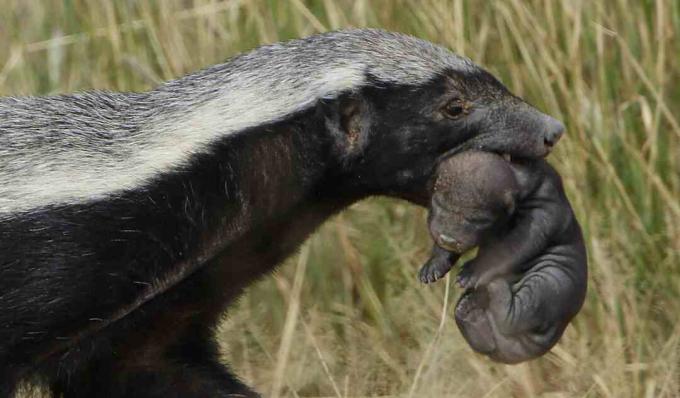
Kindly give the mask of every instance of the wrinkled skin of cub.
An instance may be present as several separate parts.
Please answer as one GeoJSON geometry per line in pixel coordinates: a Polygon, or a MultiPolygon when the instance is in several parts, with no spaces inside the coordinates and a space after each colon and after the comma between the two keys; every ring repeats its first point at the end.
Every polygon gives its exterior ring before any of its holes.
{"type": "Polygon", "coordinates": [[[460,330],[473,349],[499,362],[516,363],[541,356],[556,344],[567,325],[583,305],[587,284],[587,258],[581,231],[564,192],[560,177],[548,163],[543,160],[510,163],[493,153],[467,152],[449,158],[440,165],[433,193],[429,221],[430,231],[436,243],[431,257],[421,270],[420,277],[423,282],[434,281],[446,273],[462,253],[479,245],[478,257],[465,264],[458,278],[459,285],[467,289],[456,306],[455,317],[460,330]]]}

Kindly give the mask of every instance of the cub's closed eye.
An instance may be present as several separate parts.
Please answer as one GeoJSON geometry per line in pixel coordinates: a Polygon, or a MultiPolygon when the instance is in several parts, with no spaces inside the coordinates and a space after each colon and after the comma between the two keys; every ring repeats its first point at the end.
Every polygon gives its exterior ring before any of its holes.
{"type": "Polygon", "coordinates": [[[470,217],[467,217],[465,220],[466,224],[473,226],[480,227],[486,227],[492,225],[495,221],[495,219],[491,217],[481,216],[474,216],[470,217]]]}
{"type": "Polygon", "coordinates": [[[468,109],[465,101],[459,98],[454,98],[447,103],[442,109],[442,113],[447,117],[451,119],[456,119],[468,113],[468,109]]]}

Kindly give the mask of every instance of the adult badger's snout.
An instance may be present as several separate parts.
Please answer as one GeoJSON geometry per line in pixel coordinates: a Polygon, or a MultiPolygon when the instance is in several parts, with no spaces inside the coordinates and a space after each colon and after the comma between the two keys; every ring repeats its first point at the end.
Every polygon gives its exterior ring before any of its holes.
{"type": "Polygon", "coordinates": [[[521,102],[502,111],[505,115],[499,115],[503,121],[495,133],[503,137],[497,137],[497,142],[506,144],[507,148],[491,149],[497,152],[506,152],[521,158],[535,158],[547,156],[564,133],[565,128],[562,122],[548,115],[525,103],[521,102]]]}
{"type": "Polygon", "coordinates": [[[527,158],[531,159],[544,157],[549,154],[565,132],[565,127],[562,122],[542,112],[518,99],[514,99],[511,103],[502,102],[498,105],[490,107],[480,117],[478,134],[461,148],[457,148],[456,152],[468,149],[483,150],[509,156],[513,158],[527,158]]]}
{"type": "Polygon", "coordinates": [[[520,112],[518,121],[515,129],[517,134],[526,134],[529,145],[528,150],[537,154],[542,154],[547,155],[563,135],[565,128],[562,122],[527,105],[525,105],[526,110],[520,112]]]}

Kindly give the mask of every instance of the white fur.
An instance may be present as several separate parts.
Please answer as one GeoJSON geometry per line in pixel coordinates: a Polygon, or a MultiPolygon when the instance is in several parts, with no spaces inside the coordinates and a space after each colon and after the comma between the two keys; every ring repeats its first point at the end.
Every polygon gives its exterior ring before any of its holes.
{"type": "Polygon", "coordinates": [[[321,98],[333,97],[342,91],[355,90],[366,84],[368,73],[383,83],[423,84],[445,69],[468,71],[476,68],[471,62],[427,42],[408,36],[376,30],[351,30],[331,33],[259,48],[219,65],[168,83],[151,92],[139,94],[117,94],[93,93],[62,97],[24,98],[0,100],[0,218],[42,207],[85,202],[109,197],[142,187],[153,179],[186,165],[190,155],[206,151],[212,143],[239,131],[278,120],[311,106],[321,98]]]}

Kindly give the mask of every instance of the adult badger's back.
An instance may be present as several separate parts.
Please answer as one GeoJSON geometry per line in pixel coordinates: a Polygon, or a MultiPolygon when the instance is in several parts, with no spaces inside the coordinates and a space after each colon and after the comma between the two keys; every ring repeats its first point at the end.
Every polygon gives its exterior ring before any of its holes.
{"type": "Polygon", "coordinates": [[[526,157],[544,157],[562,133],[562,125],[510,94],[496,79],[467,60],[427,42],[407,36],[375,30],[349,30],[266,46],[144,93],[95,93],[32,98],[0,99],[0,371],[2,395],[11,395],[17,383],[30,375],[47,383],[55,396],[225,396],[229,393],[253,394],[219,364],[212,331],[225,307],[249,282],[273,268],[328,217],[354,201],[375,193],[419,201],[438,157],[448,151],[474,148],[526,157]]]}

